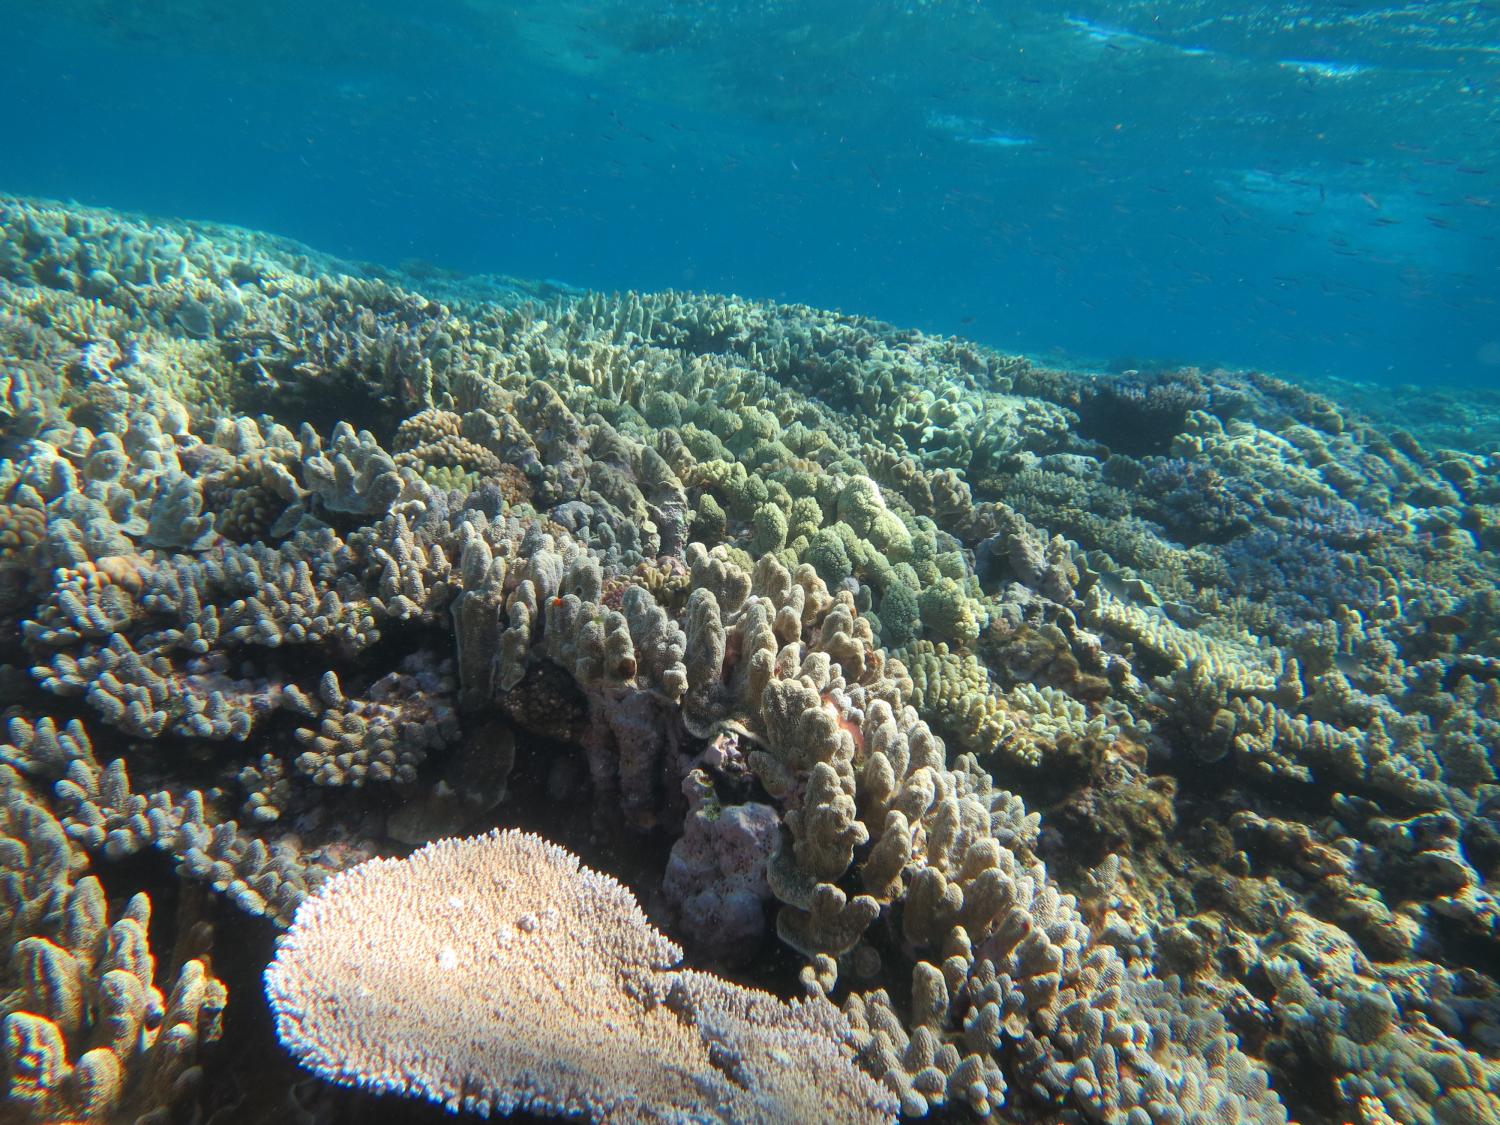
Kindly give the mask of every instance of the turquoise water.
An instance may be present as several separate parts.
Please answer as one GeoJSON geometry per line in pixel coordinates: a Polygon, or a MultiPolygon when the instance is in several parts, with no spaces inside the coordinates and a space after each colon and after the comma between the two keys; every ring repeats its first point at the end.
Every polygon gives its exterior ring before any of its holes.
{"type": "Polygon", "coordinates": [[[57,2],[0,4],[10,48],[0,87],[9,116],[0,173],[4,190],[234,223],[294,236],[342,257],[548,277],[591,288],[695,288],[827,306],[1099,367],[1193,362],[1386,382],[1494,384],[1500,369],[1500,10],[1492,3],[805,3],[334,3],[57,2]]]}
{"type": "Polygon", "coordinates": [[[1500,4],[589,2],[0,1],[0,1081],[0,1125],[406,1125],[566,1116],[605,1125],[1500,1125],[1500,4]]]}

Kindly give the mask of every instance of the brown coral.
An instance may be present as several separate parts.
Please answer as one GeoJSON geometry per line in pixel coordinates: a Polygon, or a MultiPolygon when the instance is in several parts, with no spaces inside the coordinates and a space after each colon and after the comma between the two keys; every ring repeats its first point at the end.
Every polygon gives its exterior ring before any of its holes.
{"type": "Polygon", "coordinates": [[[6,1084],[3,1120],[41,1123],[154,1120],[191,1106],[201,1074],[194,1060],[200,1043],[216,1039],[227,992],[201,959],[185,960],[168,995],[155,982],[156,960],[147,943],[151,906],[146,894],[135,894],[111,923],[104,889],[94,876],[78,877],[84,858],[60,825],[9,766],[0,766],[0,938],[10,952],[0,978],[6,1084]]]}

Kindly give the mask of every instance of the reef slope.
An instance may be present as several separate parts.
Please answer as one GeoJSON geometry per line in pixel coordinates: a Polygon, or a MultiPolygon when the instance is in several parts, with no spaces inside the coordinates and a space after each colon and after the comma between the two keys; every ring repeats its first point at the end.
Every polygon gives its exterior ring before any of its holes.
{"type": "MultiPolygon", "coordinates": [[[[182,1119],[251,1112],[246,1058],[270,1041],[267,1021],[234,1016],[264,1003],[230,951],[242,913],[285,927],[312,887],[359,860],[520,820],[629,883],[693,965],[840,1005],[836,1037],[911,1119],[930,1114],[1020,1122],[1500,1121],[1500,917],[1493,894],[1499,869],[1500,479],[1496,455],[1434,447],[1305,389],[1253,372],[1178,370],[1097,377],[813,308],[686,293],[598,295],[491,278],[415,280],[247,231],[0,198],[0,762],[7,1121],[182,1119]]],[[[313,1119],[338,1120],[349,1104],[328,1090],[300,1096],[313,1119]]]]}

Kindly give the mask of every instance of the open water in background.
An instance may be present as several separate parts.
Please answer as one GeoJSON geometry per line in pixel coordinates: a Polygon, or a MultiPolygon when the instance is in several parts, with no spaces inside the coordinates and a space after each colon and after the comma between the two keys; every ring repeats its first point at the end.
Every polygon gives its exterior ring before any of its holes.
{"type": "Polygon", "coordinates": [[[0,0],[6,48],[0,75],[0,190],[247,226],[295,237],[331,253],[395,265],[412,258],[453,270],[554,278],[586,288],[689,288],[819,304],[1068,362],[1121,367],[1166,362],[1252,366],[1303,376],[1500,386],[1500,2],[1232,3],[1227,0],[740,2],[417,0],[0,0]]]}

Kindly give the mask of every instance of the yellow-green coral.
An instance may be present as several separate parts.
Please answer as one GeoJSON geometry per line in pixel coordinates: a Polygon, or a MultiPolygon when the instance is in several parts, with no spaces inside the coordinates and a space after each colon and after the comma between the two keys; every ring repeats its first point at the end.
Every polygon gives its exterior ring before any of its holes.
{"type": "Polygon", "coordinates": [[[932,637],[965,648],[970,648],[977,640],[984,623],[983,605],[968,594],[963,585],[951,577],[941,576],[921,591],[918,600],[924,630],[932,637]]]}
{"type": "Polygon", "coordinates": [[[784,507],[768,502],[757,507],[751,521],[751,529],[750,550],[757,555],[778,551],[787,543],[788,521],[784,507]]]}

